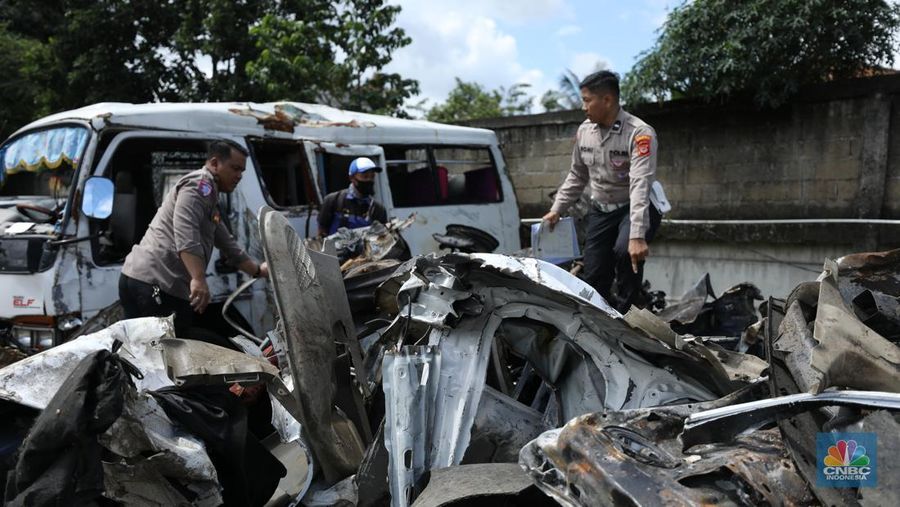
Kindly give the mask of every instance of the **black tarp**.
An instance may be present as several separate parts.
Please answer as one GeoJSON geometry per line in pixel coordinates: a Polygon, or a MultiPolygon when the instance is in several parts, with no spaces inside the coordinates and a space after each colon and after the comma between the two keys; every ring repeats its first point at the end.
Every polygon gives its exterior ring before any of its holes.
{"type": "Polygon", "coordinates": [[[249,506],[264,505],[272,496],[281,478],[285,476],[287,469],[260,442],[248,429],[247,410],[239,398],[225,388],[204,386],[187,388],[166,388],[151,392],[171,420],[204,442],[209,456],[216,469],[223,492],[224,506],[249,506]]]}
{"type": "Polygon", "coordinates": [[[89,505],[103,503],[104,482],[101,458],[104,451],[97,437],[107,430],[120,415],[123,409],[125,388],[130,387],[129,367],[116,355],[107,350],[99,350],[81,360],[36,420],[21,446],[15,468],[8,473],[5,494],[5,504],[14,506],[71,505],[89,505]]]}

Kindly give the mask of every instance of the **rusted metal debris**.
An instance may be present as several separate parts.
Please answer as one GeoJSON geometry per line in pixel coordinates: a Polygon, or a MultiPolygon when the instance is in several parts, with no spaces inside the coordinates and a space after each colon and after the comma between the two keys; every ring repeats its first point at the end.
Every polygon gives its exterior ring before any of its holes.
{"type": "MultiPolygon", "coordinates": [[[[871,319],[872,307],[855,304],[859,295],[872,290],[874,298],[895,298],[900,295],[898,252],[853,255],[827,264],[819,281],[802,284],[784,301],[768,300],[765,318],[754,330],[769,359],[764,379],[728,396],[709,402],[621,411],[602,411],[575,418],[562,428],[544,433],[524,448],[519,461],[541,488],[564,505],[626,504],[631,505],[688,505],[703,504],[750,505],[892,505],[900,502],[900,492],[893,477],[872,488],[830,488],[817,484],[816,435],[820,433],[875,431],[879,448],[900,449],[897,417],[900,409],[900,357],[896,345],[865,325],[861,319],[871,319]]],[[[877,323],[897,318],[882,305],[877,323]]]]}
{"type": "Polygon", "coordinates": [[[251,106],[229,108],[229,112],[239,115],[255,118],[264,129],[289,133],[294,133],[295,127],[301,125],[308,127],[345,127],[349,128],[374,127],[374,123],[369,122],[361,123],[354,119],[344,122],[330,121],[320,115],[305,111],[289,103],[279,103],[274,106],[271,112],[255,109],[251,106]]]}
{"type": "MultiPolygon", "coordinates": [[[[271,284],[280,319],[262,348],[242,337],[233,339],[247,354],[189,340],[175,340],[165,319],[121,322],[0,370],[0,397],[7,406],[41,410],[79,358],[123,340],[122,352],[144,375],[135,382],[127,415],[147,411],[146,392],[161,388],[265,384],[275,431],[268,443],[288,471],[271,498],[308,505],[440,505],[490,501],[510,504],[621,505],[900,504],[893,465],[883,465],[878,488],[838,489],[817,486],[815,434],[839,431],[878,432],[879,454],[900,450],[897,416],[900,405],[900,355],[893,330],[899,321],[894,304],[900,294],[900,253],[865,254],[828,262],[820,280],[803,284],[784,300],[770,298],[756,315],[757,290],[744,284],[716,299],[706,278],[662,315],[635,309],[622,316],[580,279],[557,267],[535,259],[473,252],[403,258],[399,223],[335,237],[324,250],[353,252],[360,260],[350,261],[321,253],[322,244],[302,242],[281,214],[264,209],[259,218],[261,243],[272,274],[271,284]],[[704,336],[710,322],[724,323],[729,336],[704,336]]],[[[204,442],[191,440],[190,451],[160,436],[156,447],[197,459],[184,463],[181,487],[203,493],[187,504],[212,504],[227,496],[229,486],[211,475],[204,442]]],[[[117,499],[146,498],[154,492],[152,466],[128,467],[127,460],[107,469],[117,499]]],[[[134,434],[120,431],[106,449],[122,451],[134,434]]]]}

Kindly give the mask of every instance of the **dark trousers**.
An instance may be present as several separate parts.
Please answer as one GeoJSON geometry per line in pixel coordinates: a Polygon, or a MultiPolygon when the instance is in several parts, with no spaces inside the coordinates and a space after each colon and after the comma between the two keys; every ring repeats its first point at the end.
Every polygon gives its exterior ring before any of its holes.
{"type": "Polygon", "coordinates": [[[175,321],[174,321],[176,336],[181,337],[187,337],[193,320],[193,311],[188,301],[170,295],[160,290],[158,291],[159,303],[154,296],[154,285],[143,282],[121,274],[119,282],[119,296],[126,319],[145,317],[166,317],[175,313],[175,321]]]}
{"type": "MultiPolygon", "coordinates": [[[[630,230],[630,207],[626,206],[608,213],[604,213],[593,207],[589,213],[584,252],[584,280],[597,290],[600,295],[621,312],[627,311],[640,293],[643,280],[643,261],[639,266],[638,273],[634,273],[628,249],[630,230]],[[611,298],[611,292],[614,279],[616,280],[616,299],[611,298]]],[[[654,236],[661,222],[661,214],[650,204],[650,226],[644,238],[649,243],[654,236]]]]}

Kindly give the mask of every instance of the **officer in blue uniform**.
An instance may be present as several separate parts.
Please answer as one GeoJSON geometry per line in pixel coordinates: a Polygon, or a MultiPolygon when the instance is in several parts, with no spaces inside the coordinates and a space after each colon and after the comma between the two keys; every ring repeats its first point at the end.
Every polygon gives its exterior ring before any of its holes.
{"type": "Polygon", "coordinates": [[[373,199],[376,173],[380,173],[382,169],[369,158],[361,157],[352,161],[349,168],[349,176],[351,183],[348,188],[329,194],[324,198],[318,217],[319,225],[318,235],[324,237],[332,234],[342,227],[351,229],[364,227],[370,225],[375,221],[386,223],[387,217],[385,208],[373,199]]]}

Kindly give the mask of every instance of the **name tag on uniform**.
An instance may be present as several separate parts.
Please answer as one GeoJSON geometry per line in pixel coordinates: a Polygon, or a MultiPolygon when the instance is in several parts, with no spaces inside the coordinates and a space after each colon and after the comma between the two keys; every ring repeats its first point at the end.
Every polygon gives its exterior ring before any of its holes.
{"type": "Polygon", "coordinates": [[[617,169],[620,169],[630,165],[630,155],[627,151],[621,150],[609,150],[609,159],[613,167],[617,169]]]}

